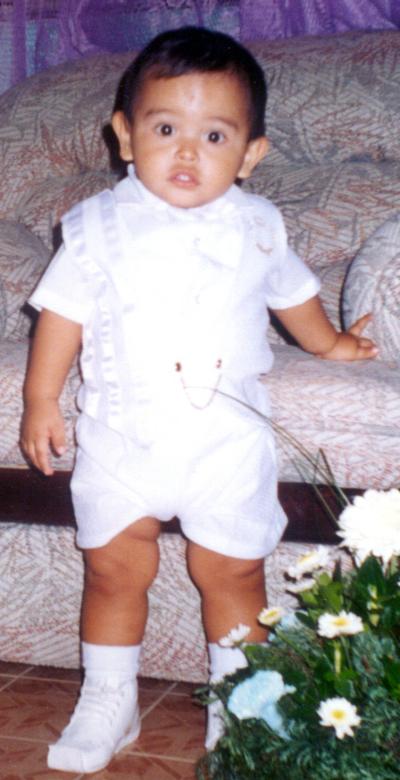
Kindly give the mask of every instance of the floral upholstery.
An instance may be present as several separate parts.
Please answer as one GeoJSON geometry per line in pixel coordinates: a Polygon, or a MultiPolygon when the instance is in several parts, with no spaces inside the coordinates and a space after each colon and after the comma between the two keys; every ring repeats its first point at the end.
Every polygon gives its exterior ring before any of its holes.
{"type": "Polygon", "coordinates": [[[345,325],[367,313],[373,314],[365,333],[375,340],[379,348],[378,359],[397,361],[400,350],[400,212],[383,223],[367,240],[351,263],[345,281],[343,292],[343,312],[345,325]]]}
{"type": "Polygon", "coordinates": [[[24,224],[13,221],[0,220],[0,338],[18,340],[28,335],[30,322],[22,311],[32,287],[32,278],[37,278],[38,273],[44,270],[48,263],[51,253],[38,236],[31,232],[24,224]]]}

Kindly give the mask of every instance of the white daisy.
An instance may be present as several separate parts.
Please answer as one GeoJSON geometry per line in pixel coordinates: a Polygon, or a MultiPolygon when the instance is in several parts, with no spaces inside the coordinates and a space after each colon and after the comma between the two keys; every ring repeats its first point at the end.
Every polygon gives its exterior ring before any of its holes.
{"type": "Polygon", "coordinates": [[[262,625],[269,626],[273,626],[280,622],[282,618],[285,614],[285,610],[280,607],[276,607],[272,608],[264,608],[258,616],[258,620],[262,625]]]}
{"type": "Polygon", "coordinates": [[[311,589],[315,584],[315,580],[309,577],[305,577],[305,578],[295,583],[292,583],[286,586],[286,591],[287,591],[293,594],[298,594],[306,591],[311,589]]]}
{"type": "Polygon", "coordinates": [[[298,559],[294,566],[290,567],[287,572],[290,577],[297,580],[302,578],[303,575],[324,567],[328,564],[330,557],[329,547],[320,545],[315,549],[305,554],[298,559]]]}
{"type": "Polygon", "coordinates": [[[349,612],[341,611],[339,615],[335,615],[327,613],[322,614],[318,621],[318,634],[323,637],[332,638],[343,635],[353,635],[362,632],[364,628],[361,618],[353,613],[349,612]]]}
{"type": "Polygon", "coordinates": [[[224,637],[219,640],[219,645],[223,647],[234,647],[241,644],[246,637],[250,632],[250,627],[244,624],[240,624],[234,628],[224,637]]]}
{"type": "Polygon", "coordinates": [[[362,719],[358,716],[356,707],[350,703],[346,698],[332,698],[321,702],[320,706],[317,712],[320,718],[322,726],[335,728],[337,738],[342,739],[346,736],[355,736],[352,728],[360,725],[362,719]]]}
{"type": "Polygon", "coordinates": [[[394,555],[400,555],[400,490],[392,489],[388,491],[367,490],[363,496],[356,496],[352,504],[344,509],[339,518],[339,535],[344,539],[340,546],[345,546],[354,553],[358,564],[362,563],[370,554],[382,559],[385,567],[394,555]]]}

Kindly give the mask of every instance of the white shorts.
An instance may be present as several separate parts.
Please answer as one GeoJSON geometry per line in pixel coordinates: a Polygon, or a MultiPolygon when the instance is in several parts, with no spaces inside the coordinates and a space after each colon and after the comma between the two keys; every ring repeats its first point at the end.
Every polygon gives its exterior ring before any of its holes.
{"type": "MultiPolygon", "coordinates": [[[[277,499],[277,477],[274,441],[270,426],[257,415],[238,404],[216,396],[210,406],[199,411],[187,404],[162,416],[156,440],[149,446],[145,447],[82,413],[77,426],[78,451],[71,487],[78,530],[77,543],[82,548],[94,548],[106,545],[110,540],[137,520],[148,515],[167,522],[175,516],[179,518],[183,532],[187,538],[206,548],[228,556],[244,559],[257,559],[269,554],[276,546],[286,525],[286,517],[277,499]]],[[[258,383],[257,394],[265,397],[265,389],[258,383]]]]}

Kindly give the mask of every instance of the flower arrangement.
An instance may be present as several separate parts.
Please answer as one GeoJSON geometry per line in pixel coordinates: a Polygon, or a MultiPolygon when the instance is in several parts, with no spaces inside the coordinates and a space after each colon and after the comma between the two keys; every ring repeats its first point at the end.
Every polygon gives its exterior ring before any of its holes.
{"type": "Polygon", "coordinates": [[[310,780],[395,780],[399,778],[400,752],[400,490],[379,491],[369,490],[345,507],[338,519],[338,534],[353,559],[353,567],[343,572],[338,548],[333,548],[333,571],[325,571],[328,560],[327,548],[321,547],[304,556],[288,572],[288,586],[299,600],[299,610],[286,615],[280,606],[262,610],[258,620],[270,628],[269,641],[264,645],[247,643],[248,626],[237,626],[220,644],[241,647],[249,665],[209,687],[208,696],[222,701],[225,731],[214,750],[202,757],[196,775],[202,780],[300,780],[305,776],[310,780]]]}

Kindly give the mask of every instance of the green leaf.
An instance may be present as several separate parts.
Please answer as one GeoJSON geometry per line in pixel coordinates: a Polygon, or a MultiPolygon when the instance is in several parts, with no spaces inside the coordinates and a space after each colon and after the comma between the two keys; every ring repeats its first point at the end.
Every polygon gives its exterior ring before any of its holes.
{"type": "Polygon", "coordinates": [[[382,566],[374,556],[369,556],[358,569],[356,575],[356,581],[366,586],[375,586],[379,594],[385,593],[386,578],[382,566]]]}
{"type": "Polygon", "coordinates": [[[313,589],[311,589],[298,594],[302,604],[310,606],[318,606],[318,593],[313,589]]]}
{"type": "Polygon", "coordinates": [[[332,583],[332,579],[330,575],[326,572],[323,572],[323,573],[319,575],[316,581],[316,582],[318,586],[323,588],[328,586],[332,583]]]}
{"type": "Polygon", "coordinates": [[[388,688],[393,697],[400,700],[400,662],[387,658],[383,659],[383,665],[385,672],[385,679],[388,688]]]}

